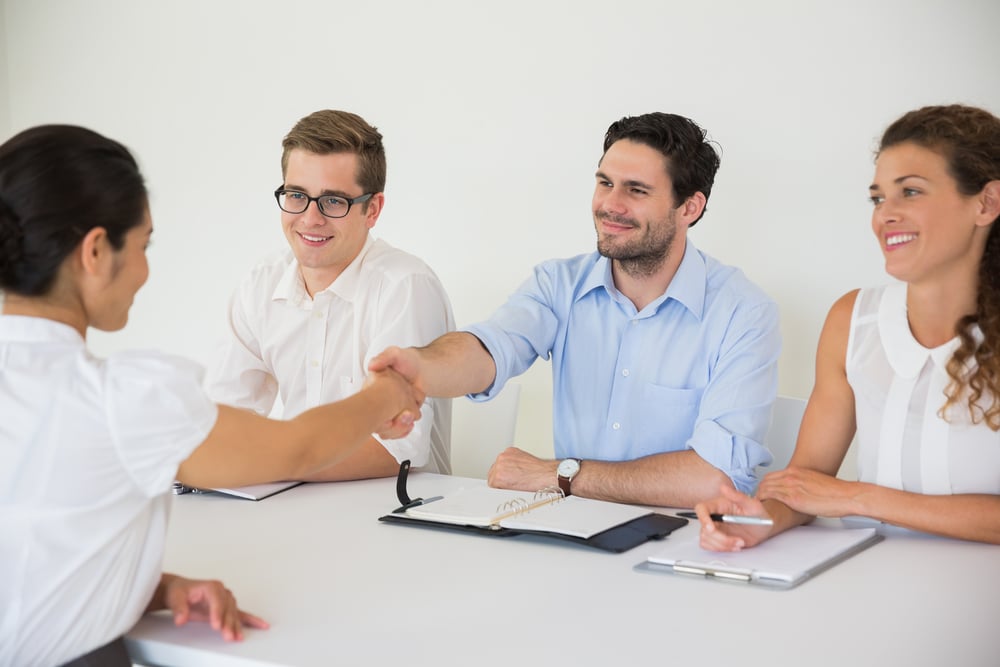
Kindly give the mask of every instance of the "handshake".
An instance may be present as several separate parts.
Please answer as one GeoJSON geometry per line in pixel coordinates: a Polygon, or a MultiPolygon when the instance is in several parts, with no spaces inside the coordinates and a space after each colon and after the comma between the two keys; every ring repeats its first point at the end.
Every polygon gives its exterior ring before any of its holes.
{"type": "Polygon", "coordinates": [[[395,416],[381,424],[376,433],[381,439],[397,439],[407,436],[413,428],[415,422],[421,418],[421,407],[426,397],[426,393],[419,370],[420,364],[419,354],[415,348],[390,347],[371,360],[368,367],[369,372],[362,390],[373,394],[382,406],[388,406],[389,410],[385,410],[395,416]]]}

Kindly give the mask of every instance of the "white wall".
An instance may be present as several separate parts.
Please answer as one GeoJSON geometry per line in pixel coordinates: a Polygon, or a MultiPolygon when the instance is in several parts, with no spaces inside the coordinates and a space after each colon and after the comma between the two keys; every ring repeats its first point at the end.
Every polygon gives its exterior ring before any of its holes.
{"type": "Polygon", "coordinates": [[[0,137],[6,137],[10,132],[10,110],[7,57],[7,49],[5,8],[4,4],[0,4],[0,137]]]}
{"type": "MultiPolygon", "coordinates": [[[[96,351],[139,346],[162,348],[207,361],[222,330],[227,296],[253,261],[284,244],[271,191],[280,181],[280,138],[299,117],[319,108],[344,108],[361,114],[384,132],[389,158],[387,206],[375,232],[426,259],[438,272],[451,295],[459,324],[486,317],[542,259],[590,251],[595,246],[589,204],[604,129],[620,116],[662,109],[687,115],[700,122],[723,147],[722,165],[706,218],[691,232],[695,244],[724,261],[740,266],[781,304],[783,322],[782,393],[806,396],[812,386],[814,346],[828,306],[850,288],[883,281],[880,255],[868,229],[872,147],[883,127],[899,114],[918,105],[958,101],[1000,110],[996,65],[1000,60],[1000,4],[994,0],[762,1],[669,2],[661,0],[468,2],[463,0],[340,2],[325,0],[220,2],[112,0],[5,0],[10,130],[45,122],[72,122],[94,127],[134,149],[150,182],[155,225],[152,274],[123,333],[91,336],[96,351]]],[[[518,440],[542,452],[550,442],[548,365],[539,363],[524,379],[518,440]]]]}

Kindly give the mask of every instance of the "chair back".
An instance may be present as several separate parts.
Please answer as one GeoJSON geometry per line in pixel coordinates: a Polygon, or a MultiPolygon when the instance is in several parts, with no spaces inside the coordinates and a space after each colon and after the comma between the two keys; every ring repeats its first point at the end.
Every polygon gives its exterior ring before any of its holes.
{"type": "Polygon", "coordinates": [[[771,423],[763,444],[768,448],[774,458],[773,462],[761,470],[762,474],[786,468],[793,454],[800,426],[807,403],[806,399],[782,396],[778,396],[773,405],[771,423]]]}
{"type": "Polygon", "coordinates": [[[451,456],[452,474],[458,476],[485,479],[490,467],[500,452],[514,443],[521,385],[516,383],[508,383],[498,395],[486,402],[476,402],[463,398],[456,398],[452,402],[451,456]]]}

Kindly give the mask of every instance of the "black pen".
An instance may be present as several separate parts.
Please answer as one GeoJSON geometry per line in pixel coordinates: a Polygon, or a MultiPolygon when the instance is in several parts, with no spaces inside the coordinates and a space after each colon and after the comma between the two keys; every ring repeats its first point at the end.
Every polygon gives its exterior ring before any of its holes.
{"type": "MultiPolygon", "coordinates": [[[[712,521],[719,522],[736,524],[769,526],[773,525],[773,520],[769,518],[752,516],[711,513],[710,517],[712,521]]],[[[696,513],[691,511],[676,512],[677,516],[693,519],[697,519],[696,513]]]]}

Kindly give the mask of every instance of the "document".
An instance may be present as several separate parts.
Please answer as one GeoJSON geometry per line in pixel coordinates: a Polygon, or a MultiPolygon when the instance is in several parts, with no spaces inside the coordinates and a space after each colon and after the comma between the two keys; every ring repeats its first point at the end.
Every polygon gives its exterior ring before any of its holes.
{"type": "Polygon", "coordinates": [[[530,530],[560,533],[586,539],[596,534],[650,513],[648,509],[572,496],[564,498],[557,490],[532,493],[484,487],[464,488],[442,499],[406,510],[403,514],[416,518],[442,522],[483,527],[495,526],[515,530],[530,530]]]}
{"type": "Polygon", "coordinates": [[[706,578],[784,588],[791,588],[882,540],[873,528],[850,529],[818,526],[800,526],[782,533],[756,546],[737,552],[715,552],[702,549],[699,545],[699,530],[692,528],[670,538],[662,551],[648,557],[647,561],[635,567],[641,571],[699,575],[706,578]]]}

